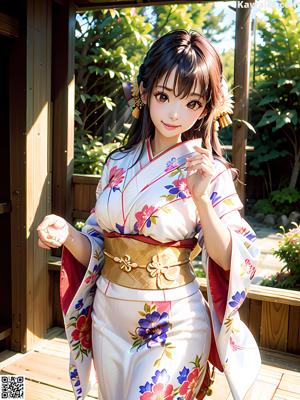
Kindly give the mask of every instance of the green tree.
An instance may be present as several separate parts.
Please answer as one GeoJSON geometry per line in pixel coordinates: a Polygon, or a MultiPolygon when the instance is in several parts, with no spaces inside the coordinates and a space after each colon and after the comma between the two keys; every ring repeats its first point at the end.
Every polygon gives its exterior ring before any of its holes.
{"type": "Polygon", "coordinates": [[[163,34],[173,29],[196,29],[200,31],[210,39],[217,41],[228,27],[220,28],[224,15],[222,11],[215,15],[213,5],[205,3],[189,5],[171,5],[152,7],[102,10],[83,13],[77,17],[76,31],[75,70],[76,77],[75,122],[75,172],[93,173],[101,171],[101,165],[97,164],[96,157],[102,152],[107,152],[108,147],[102,147],[124,136],[116,134],[124,132],[124,126],[130,119],[131,115],[124,98],[121,83],[125,81],[133,81],[145,54],[151,42],[163,34]]]}
{"type": "Polygon", "coordinates": [[[253,121],[258,133],[254,140],[256,150],[250,161],[250,166],[254,174],[263,174],[262,166],[266,166],[269,176],[269,191],[272,191],[272,175],[269,165],[270,161],[279,157],[289,156],[292,164],[292,172],[288,184],[290,188],[295,188],[299,176],[300,156],[300,66],[300,21],[297,12],[297,5],[288,5],[287,0],[281,0],[280,7],[275,7],[269,12],[265,12],[266,21],[258,21],[258,31],[263,42],[257,47],[256,58],[255,85],[252,92],[251,105],[253,121]]]}
{"type": "Polygon", "coordinates": [[[104,142],[111,140],[110,130],[112,125],[106,124],[106,133],[103,129],[103,122],[108,115],[113,116],[116,122],[120,117],[120,112],[112,115],[112,111],[118,111],[123,110],[119,100],[122,96],[122,81],[132,81],[142,57],[148,47],[151,38],[149,33],[153,26],[146,22],[145,17],[134,9],[126,9],[122,10],[103,10],[83,13],[77,20],[75,60],[76,88],[75,106],[76,110],[76,134],[78,138],[92,133],[93,136],[101,136],[104,142]],[[119,108],[115,108],[118,102],[119,108]]]}
{"type": "Polygon", "coordinates": [[[217,15],[216,9],[213,3],[204,3],[202,4],[175,4],[152,7],[152,11],[150,15],[150,19],[153,24],[153,30],[151,33],[153,38],[157,38],[173,29],[184,29],[188,30],[195,29],[201,32],[210,40],[216,43],[222,39],[222,34],[228,30],[228,26],[222,25],[224,17],[224,11],[222,10],[217,15]]]}

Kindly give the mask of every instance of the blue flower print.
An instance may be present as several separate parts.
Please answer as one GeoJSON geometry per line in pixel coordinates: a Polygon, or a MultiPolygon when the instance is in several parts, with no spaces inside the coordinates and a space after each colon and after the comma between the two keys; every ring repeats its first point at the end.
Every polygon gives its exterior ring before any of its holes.
{"type": "Polygon", "coordinates": [[[234,308],[235,308],[241,305],[243,302],[246,296],[245,291],[239,292],[237,291],[235,295],[232,296],[232,301],[229,302],[229,305],[234,308]]]}
{"type": "Polygon", "coordinates": [[[165,344],[167,337],[167,331],[169,330],[168,313],[164,312],[161,314],[156,311],[147,314],[145,318],[140,319],[138,322],[139,326],[136,331],[138,336],[144,340],[148,348],[158,343],[165,344]]]}
{"type": "Polygon", "coordinates": [[[156,370],[155,375],[151,377],[152,381],[154,384],[161,383],[165,383],[169,382],[170,378],[170,377],[165,369],[160,370],[162,371],[156,370]]]}
{"type": "Polygon", "coordinates": [[[172,157],[171,160],[167,161],[166,166],[165,172],[167,172],[171,171],[179,165],[177,159],[174,157],[172,157]]]}
{"type": "Polygon", "coordinates": [[[251,232],[248,232],[245,236],[248,240],[252,241],[256,238],[256,234],[255,233],[250,231],[251,232]]]}
{"type": "Polygon", "coordinates": [[[181,372],[180,370],[179,372],[179,376],[177,378],[178,382],[181,384],[185,381],[186,381],[188,375],[190,371],[188,368],[184,367],[181,372]]]}
{"type": "Polygon", "coordinates": [[[82,308],[83,304],[83,299],[82,298],[78,300],[75,306],[75,309],[80,310],[78,309],[82,308]]]}
{"type": "Polygon", "coordinates": [[[124,234],[124,228],[125,230],[124,226],[120,225],[117,223],[116,222],[116,227],[121,234],[124,234]]]}
{"type": "Polygon", "coordinates": [[[213,206],[217,201],[219,201],[221,199],[221,195],[220,197],[217,192],[213,192],[210,197],[210,199],[212,203],[213,206]]]}
{"type": "Polygon", "coordinates": [[[152,391],[153,384],[148,382],[148,380],[144,386],[141,385],[139,388],[139,391],[142,395],[145,391],[146,392],[152,391]]]}

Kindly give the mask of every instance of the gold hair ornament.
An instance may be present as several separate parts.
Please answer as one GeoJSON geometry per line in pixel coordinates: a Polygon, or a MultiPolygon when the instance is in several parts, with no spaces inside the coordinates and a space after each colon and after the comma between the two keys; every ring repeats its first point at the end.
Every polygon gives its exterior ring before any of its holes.
{"type": "Polygon", "coordinates": [[[221,86],[223,94],[223,102],[217,106],[215,107],[214,114],[214,122],[213,120],[214,127],[214,131],[217,133],[219,130],[219,128],[223,128],[228,126],[233,123],[229,115],[229,114],[233,114],[233,108],[234,104],[232,92],[229,92],[227,83],[223,77],[222,79],[221,86]]]}
{"type": "Polygon", "coordinates": [[[144,105],[140,96],[139,87],[139,86],[136,79],[135,79],[133,84],[130,84],[131,88],[130,90],[131,92],[131,97],[128,101],[128,103],[132,111],[132,116],[137,119],[139,118],[140,112],[140,111],[144,105]]]}

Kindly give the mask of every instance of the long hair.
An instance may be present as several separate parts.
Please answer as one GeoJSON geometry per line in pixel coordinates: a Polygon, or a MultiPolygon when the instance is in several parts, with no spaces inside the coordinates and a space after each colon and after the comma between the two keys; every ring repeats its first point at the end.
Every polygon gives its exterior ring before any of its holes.
{"type": "Polygon", "coordinates": [[[222,149],[217,135],[213,128],[214,109],[223,98],[221,85],[223,69],[219,53],[207,39],[196,31],[174,30],[157,39],[150,47],[140,68],[137,79],[139,86],[142,81],[148,103],[143,106],[138,119],[133,122],[124,139],[123,145],[109,154],[108,158],[116,151],[126,153],[136,145],[142,143],[141,150],[134,164],[140,159],[145,145],[146,139],[154,137],[155,128],[150,117],[149,107],[151,94],[160,79],[164,77],[163,87],[165,86],[171,73],[175,68],[174,91],[176,86],[176,96],[184,97],[188,96],[199,82],[201,90],[200,95],[206,102],[202,118],[196,121],[193,127],[181,135],[182,141],[198,138],[202,138],[206,148],[211,144],[213,156],[220,159],[226,164],[228,164],[222,155],[222,149]]]}

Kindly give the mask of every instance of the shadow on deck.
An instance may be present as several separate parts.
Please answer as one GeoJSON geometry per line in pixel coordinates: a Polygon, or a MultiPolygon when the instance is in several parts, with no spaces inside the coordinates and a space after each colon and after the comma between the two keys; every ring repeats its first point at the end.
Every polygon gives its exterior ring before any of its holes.
{"type": "MultiPolygon", "coordinates": [[[[69,353],[64,331],[62,328],[52,328],[49,332],[46,339],[33,351],[23,354],[6,351],[0,353],[0,374],[19,375],[23,375],[26,377],[25,388],[25,400],[73,400],[74,398],[68,376],[68,361],[69,353]]],[[[291,400],[300,399],[300,356],[296,356],[284,353],[268,350],[261,349],[262,362],[262,366],[256,382],[251,393],[248,394],[245,400],[291,400]]],[[[213,400],[231,400],[232,398],[225,376],[221,373],[217,372],[215,382],[213,386],[213,394],[206,399],[213,400]]],[[[86,398],[87,400],[98,399],[97,388],[96,385],[86,398]]]]}

